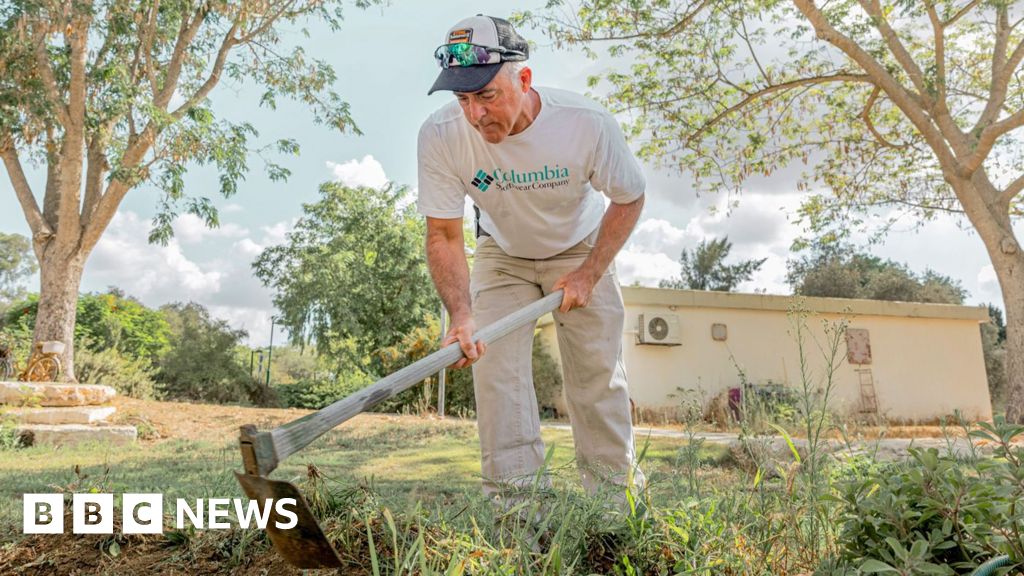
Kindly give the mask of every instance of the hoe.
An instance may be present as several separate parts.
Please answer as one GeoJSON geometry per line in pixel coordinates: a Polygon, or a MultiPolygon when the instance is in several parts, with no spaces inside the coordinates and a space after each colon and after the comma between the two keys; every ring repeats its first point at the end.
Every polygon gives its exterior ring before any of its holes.
{"type": "MultiPolygon", "coordinates": [[[[329,568],[343,566],[339,555],[327,538],[299,490],[291,483],[266,477],[283,461],[342,423],[407,389],[443,368],[457,362],[463,355],[458,343],[453,343],[434,353],[389,375],[370,386],[315,412],[268,431],[258,431],[254,425],[241,426],[240,441],[244,472],[235,474],[247,496],[262,507],[284,498],[293,498],[296,503],[298,522],[292,529],[279,529],[275,525],[291,523],[280,517],[272,506],[266,530],[273,546],[286,561],[299,568],[329,568]]],[[[532,322],[561,305],[563,293],[560,289],[478,331],[475,336],[476,340],[491,343],[532,322]]]]}

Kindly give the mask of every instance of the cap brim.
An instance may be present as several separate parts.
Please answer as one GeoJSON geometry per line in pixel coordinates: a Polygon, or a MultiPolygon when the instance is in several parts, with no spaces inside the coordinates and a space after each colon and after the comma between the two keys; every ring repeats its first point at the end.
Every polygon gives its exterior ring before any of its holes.
{"type": "Polygon", "coordinates": [[[439,90],[448,90],[456,92],[476,92],[486,86],[497,74],[501,67],[501,63],[460,67],[453,67],[442,70],[427,95],[439,90]]]}

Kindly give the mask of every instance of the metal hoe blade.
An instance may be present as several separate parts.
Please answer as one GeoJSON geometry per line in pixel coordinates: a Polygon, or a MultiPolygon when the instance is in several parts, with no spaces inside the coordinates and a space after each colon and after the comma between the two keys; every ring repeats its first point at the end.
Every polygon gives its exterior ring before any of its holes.
{"type": "Polygon", "coordinates": [[[292,483],[236,472],[235,475],[248,497],[258,502],[261,510],[265,506],[272,506],[266,530],[274,548],[289,564],[304,569],[342,567],[342,560],[328,540],[300,491],[292,483]],[[287,508],[297,514],[298,522],[293,528],[281,529],[276,526],[290,524],[291,520],[280,515],[274,506],[279,501],[286,498],[293,498],[297,505],[287,508]]]}

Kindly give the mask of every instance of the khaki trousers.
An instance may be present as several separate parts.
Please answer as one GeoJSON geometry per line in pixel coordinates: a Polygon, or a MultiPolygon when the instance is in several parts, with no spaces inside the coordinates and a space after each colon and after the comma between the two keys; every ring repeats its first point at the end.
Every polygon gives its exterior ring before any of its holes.
{"type": "MultiPolygon", "coordinates": [[[[622,357],[624,306],[613,263],[596,285],[589,305],[564,314],[556,310],[554,317],[563,370],[564,393],[573,431],[577,464],[585,490],[592,495],[604,486],[615,490],[616,500],[625,497],[624,485],[632,485],[635,491],[644,487],[644,476],[636,466],[628,389],[622,357]]],[[[535,328],[531,324],[488,346],[487,353],[473,365],[478,429],[480,439],[484,493],[494,499],[510,498],[505,489],[528,487],[544,463],[545,448],[540,435],[539,411],[532,379],[532,342],[535,328]]],[[[559,255],[539,261],[508,256],[488,235],[479,239],[471,275],[472,311],[478,329],[546,295],[561,276],[578,268],[589,254],[598,231],[559,255]]]]}

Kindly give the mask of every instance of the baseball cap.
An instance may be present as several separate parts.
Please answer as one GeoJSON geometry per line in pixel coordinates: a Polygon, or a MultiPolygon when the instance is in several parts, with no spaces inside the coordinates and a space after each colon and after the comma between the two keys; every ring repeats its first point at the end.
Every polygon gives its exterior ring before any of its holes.
{"type": "Polygon", "coordinates": [[[504,19],[479,14],[462,20],[449,29],[444,38],[444,42],[435,52],[435,58],[442,67],[441,72],[427,94],[440,90],[449,90],[459,92],[474,92],[483,88],[496,76],[503,62],[528,60],[529,54],[528,43],[515,31],[510,22],[504,19]],[[474,50],[464,50],[460,45],[470,45],[474,50]],[[455,57],[466,53],[466,58],[455,57]]]}

